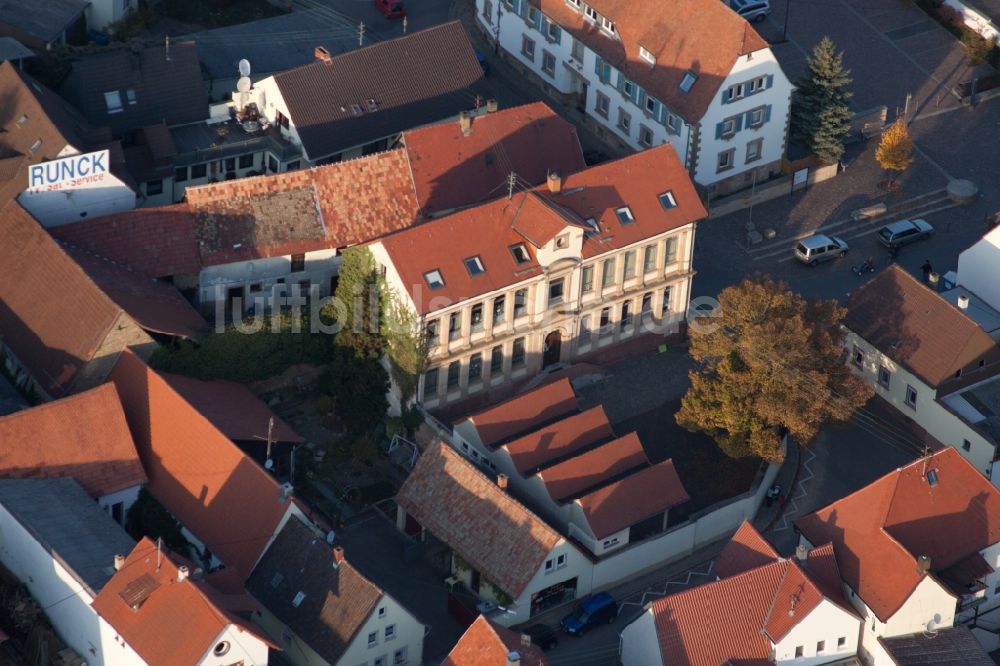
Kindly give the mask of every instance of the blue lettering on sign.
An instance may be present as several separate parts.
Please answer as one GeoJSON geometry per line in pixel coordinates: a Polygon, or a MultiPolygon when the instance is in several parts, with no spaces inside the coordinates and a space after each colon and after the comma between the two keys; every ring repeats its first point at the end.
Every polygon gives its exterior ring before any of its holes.
{"type": "Polygon", "coordinates": [[[29,170],[29,188],[37,188],[47,186],[51,187],[63,182],[98,174],[108,173],[107,159],[109,154],[106,150],[101,152],[74,156],[37,165],[32,165],[29,170]]]}

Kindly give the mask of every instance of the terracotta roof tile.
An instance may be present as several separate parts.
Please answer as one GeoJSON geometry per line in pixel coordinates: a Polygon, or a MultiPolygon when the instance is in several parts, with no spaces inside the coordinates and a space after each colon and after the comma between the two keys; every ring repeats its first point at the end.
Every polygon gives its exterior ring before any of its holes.
{"type": "Polygon", "coordinates": [[[821,546],[811,549],[807,557],[807,566],[806,573],[812,582],[817,586],[824,596],[852,614],[856,614],[856,610],[844,596],[842,580],[833,545],[828,543],[821,546]]]}
{"type": "Polygon", "coordinates": [[[345,559],[335,568],[332,550],[325,540],[314,533],[300,521],[293,518],[288,521],[271,545],[247,582],[247,589],[259,603],[329,664],[337,664],[382,597],[384,593],[345,559]],[[305,595],[296,606],[293,602],[300,592],[305,595]]]}
{"type": "Polygon", "coordinates": [[[548,662],[541,651],[535,646],[522,644],[520,635],[480,615],[465,632],[443,662],[441,666],[503,666],[509,653],[515,651],[520,655],[520,666],[546,666],[548,662]]]}
{"type": "Polygon", "coordinates": [[[144,538],[126,558],[124,565],[104,587],[93,601],[92,607],[150,666],[199,663],[213,648],[222,630],[231,624],[237,634],[244,634],[271,645],[253,625],[237,618],[215,604],[208,586],[189,577],[182,581],[178,580],[178,564],[168,551],[158,552],[157,545],[148,538],[144,538]]]}
{"type": "Polygon", "coordinates": [[[949,447],[894,471],[854,493],[796,521],[797,526],[811,543],[832,543],[844,581],[857,593],[883,622],[899,609],[921,580],[916,564],[920,554],[931,558],[931,572],[935,574],[1000,541],[1000,492],[953,448],[949,447]],[[929,484],[925,475],[932,470],[936,479],[934,487],[929,484]]]}
{"type": "Polygon", "coordinates": [[[582,412],[566,417],[507,443],[503,447],[509,454],[516,470],[520,473],[526,475],[552,464],[600,442],[609,440],[615,436],[602,406],[597,406],[582,412]]]}
{"type": "Polygon", "coordinates": [[[554,530],[446,445],[440,442],[424,452],[397,495],[396,500],[411,516],[438,538],[446,543],[472,566],[515,598],[521,595],[550,552],[562,539],[554,530]]]}
{"type": "Polygon", "coordinates": [[[768,47],[767,42],[743,19],[719,0],[674,0],[669,3],[647,3],[630,0],[588,0],[588,5],[614,22],[619,39],[606,35],[597,24],[584,20],[582,12],[575,11],[563,0],[538,0],[542,12],[596,52],[631,79],[690,122],[697,122],[703,116],[739,57],[768,47]],[[690,69],[699,77],[687,94],[680,89],[681,80],[690,69]],[[652,66],[638,56],[641,46],[656,56],[656,65],[652,66]]]}
{"type": "Polygon", "coordinates": [[[899,266],[894,265],[854,291],[848,300],[848,311],[844,324],[863,339],[934,387],[952,377],[956,371],[997,346],[995,341],[972,319],[955,306],[925,286],[899,266]]]}
{"type": "Polygon", "coordinates": [[[119,359],[110,378],[118,388],[132,434],[150,481],[147,488],[168,510],[226,564],[236,568],[246,579],[290,507],[292,498],[284,499],[280,485],[181,396],[161,377],[127,350],[119,359]]]}
{"type": "Polygon", "coordinates": [[[565,174],[585,168],[582,151],[574,126],[561,118],[543,102],[537,102],[472,118],[470,133],[463,134],[458,121],[453,121],[410,130],[402,135],[408,156],[420,205],[425,212],[443,211],[501,196],[505,192],[509,172],[514,171],[521,181],[534,185],[545,182],[549,171],[565,174]]]}
{"type": "Polygon", "coordinates": [[[72,477],[94,498],[144,483],[146,476],[127,425],[118,394],[113,385],[105,384],[91,390],[0,418],[0,478],[35,478],[72,477]]]}
{"type": "Polygon", "coordinates": [[[335,56],[327,63],[319,61],[277,74],[274,79],[287,106],[291,120],[309,157],[314,160],[398,133],[415,126],[442,120],[474,107],[477,93],[482,92],[483,73],[461,23],[454,21],[398,38],[381,42],[335,56]],[[376,111],[369,110],[368,99],[376,102],[376,111]],[[357,105],[361,112],[356,114],[351,105],[357,105]]]}
{"type": "Polygon", "coordinates": [[[592,489],[648,465],[648,460],[637,434],[633,432],[608,442],[547,468],[538,474],[551,498],[561,504],[582,495],[592,489]]]}
{"type": "Polygon", "coordinates": [[[57,396],[69,391],[76,374],[94,355],[122,314],[120,308],[107,297],[76,263],[66,254],[33,217],[14,200],[0,210],[0,234],[4,241],[0,250],[0,331],[4,345],[8,346],[47,393],[57,396]]]}
{"type": "Polygon", "coordinates": [[[779,559],[779,555],[774,549],[760,534],[749,521],[744,520],[715,562],[713,570],[721,579],[744,572],[779,559]]]}
{"type": "Polygon", "coordinates": [[[601,539],[640,521],[663,512],[688,500],[689,496],[684,488],[671,460],[667,459],[601,488],[575,500],[582,508],[585,516],[596,538],[601,539]]]}
{"type": "Polygon", "coordinates": [[[556,382],[544,385],[468,417],[476,429],[482,443],[487,447],[494,448],[520,435],[531,432],[555,419],[575,413],[579,410],[579,405],[569,379],[563,379],[556,382]]]}
{"type": "Polygon", "coordinates": [[[269,420],[274,418],[273,441],[297,443],[303,441],[289,425],[272,411],[245,385],[227,381],[204,381],[175,374],[161,373],[161,377],[183,398],[210,421],[213,425],[230,439],[237,441],[266,440],[269,420]]]}

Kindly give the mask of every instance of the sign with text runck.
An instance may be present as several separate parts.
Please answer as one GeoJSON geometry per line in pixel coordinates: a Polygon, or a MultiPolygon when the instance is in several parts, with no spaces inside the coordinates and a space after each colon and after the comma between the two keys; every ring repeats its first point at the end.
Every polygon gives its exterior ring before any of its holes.
{"type": "Polygon", "coordinates": [[[104,186],[110,177],[109,160],[110,162],[109,150],[105,149],[97,152],[75,155],[31,166],[29,170],[29,178],[28,193],[34,193],[62,190],[86,189],[104,186]]]}

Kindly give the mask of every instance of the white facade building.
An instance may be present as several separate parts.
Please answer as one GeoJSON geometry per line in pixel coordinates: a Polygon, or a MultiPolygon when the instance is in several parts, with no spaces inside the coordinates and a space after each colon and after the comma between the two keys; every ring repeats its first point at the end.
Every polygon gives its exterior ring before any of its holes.
{"type": "Polygon", "coordinates": [[[122,20],[127,17],[129,13],[138,7],[138,0],[90,0],[86,12],[87,26],[89,30],[103,31],[112,24],[122,20]]]}

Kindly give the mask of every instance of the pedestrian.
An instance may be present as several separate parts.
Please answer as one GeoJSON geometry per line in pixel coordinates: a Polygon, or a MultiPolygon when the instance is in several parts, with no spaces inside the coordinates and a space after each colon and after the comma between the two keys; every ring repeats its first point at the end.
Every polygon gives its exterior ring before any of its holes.
{"type": "Polygon", "coordinates": [[[900,252],[900,246],[896,244],[891,244],[888,249],[888,263],[895,263],[898,259],[900,252]]]}
{"type": "Polygon", "coordinates": [[[926,285],[929,281],[929,275],[933,272],[933,268],[928,258],[925,261],[921,267],[921,270],[923,274],[923,280],[926,285]]]}

